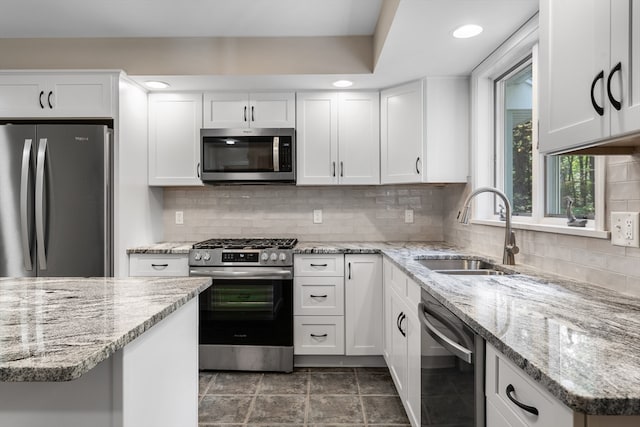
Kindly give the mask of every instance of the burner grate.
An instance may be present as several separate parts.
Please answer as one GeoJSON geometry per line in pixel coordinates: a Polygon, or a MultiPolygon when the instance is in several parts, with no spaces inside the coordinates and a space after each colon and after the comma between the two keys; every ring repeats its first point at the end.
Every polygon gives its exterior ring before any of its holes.
{"type": "Polygon", "coordinates": [[[219,248],[228,249],[267,249],[271,248],[284,249],[292,249],[297,242],[297,239],[291,238],[252,238],[248,239],[234,238],[218,239],[214,238],[193,244],[193,249],[215,249],[219,248]]]}

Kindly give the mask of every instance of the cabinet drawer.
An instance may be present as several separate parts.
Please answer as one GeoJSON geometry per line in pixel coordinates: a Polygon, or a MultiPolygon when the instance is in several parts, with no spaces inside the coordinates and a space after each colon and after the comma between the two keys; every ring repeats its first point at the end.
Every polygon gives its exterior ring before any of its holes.
{"type": "Polygon", "coordinates": [[[344,355],[344,316],[294,316],[294,354],[305,355],[344,355]]]}
{"type": "Polygon", "coordinates": [[[294,278],[294,315],[325,315],[342,316],[344,313],[344,279],[341,277],[307,277],[303,276],[294,278]]]}
{"type": "Polygon", "coordinates": [[[169,276],[184,277],[189,276],[188,261],[188,254],[155,254],[151,255],[143,254],[130,254],[129,259],[129,275],[133,277],[136,276],[169,276]]]}
{"type": "Polygon", "coordinates": [[[294,255],[294,276],[323,276],[344,277],[344,254],[330,254],[328,255],[294,255]]]}
{"type": "Polygon", "coordinates": [[[509,425],[520,426],[542,426],[573,427],[573,415],[572,411],[539,385],[527,377],[525,373],[491,346],[487,344],[486,398],[501,415],[508,421],[509,425]],[[528,406],[536,408],[538,412],[537,416],[519,407],[510,400],[507,395],[507,388],[514,388],[510,395],[518,401],[528,406]]]}

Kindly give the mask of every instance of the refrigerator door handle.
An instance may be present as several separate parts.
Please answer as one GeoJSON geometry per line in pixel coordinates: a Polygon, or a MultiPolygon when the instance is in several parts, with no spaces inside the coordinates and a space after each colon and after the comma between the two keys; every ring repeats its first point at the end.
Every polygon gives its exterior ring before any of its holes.
{"type": "Polygon", "coordinates": [[[30,235],[28,215],[28,208],[29,178],[32,149],[32,139],[25,139],[22,158],[20,196],[20,211],[21,233],[22,248],[23,252],[24,268],[28,271],[32,271],[33,267],[30,243],[31,242],[30,235]]]}
{"type": "Polygon", "coordinates": [[[36,177],[35,200],[36,234],[38,263],[41,270],[47,270],[47,265],[45,243],[44,216],[44,178],[47,144],[47,138],[41,138],[39,144],[36,165],[36,177]]]}

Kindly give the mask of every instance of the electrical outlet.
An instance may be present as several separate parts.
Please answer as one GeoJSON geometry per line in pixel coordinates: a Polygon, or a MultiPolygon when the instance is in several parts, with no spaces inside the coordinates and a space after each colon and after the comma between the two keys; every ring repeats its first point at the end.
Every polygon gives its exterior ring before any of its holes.
{"type": "Polygon", "coordinates": [[[323,221],[323,214],[321,209],[317,209],[313,210],[313,223],[316,224],[321,224],[323,221]]]}
{"type": "Polygon", "coordinates": [[[414,211],[411,209],[406,209],[405,211],[404,222],[407,223],[413,223],[414,221],[414,211]]]}
{"type": "Polygon", "coordinates": [[[640,232],[639,228],[640,218],[640,213],[636,212],[611,212],[611,241],[612,245],[640,248],[640,232]]]}
{"type": "Polygon", "coordinates": [[[183,211],[176,211],[175,214],[175,224],[180,225],[184,224],[184,218],[183,211]]]}

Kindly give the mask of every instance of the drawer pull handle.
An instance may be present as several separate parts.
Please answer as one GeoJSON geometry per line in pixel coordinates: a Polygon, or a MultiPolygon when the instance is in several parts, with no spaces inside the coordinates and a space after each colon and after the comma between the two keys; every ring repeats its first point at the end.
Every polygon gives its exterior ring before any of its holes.
{"type": "Polygon", "coordinates": [[[164,263],[166,264],[156,264],[152,263],[151,266],[155,268],[164,268],[168,267],[168,264],[164,263]]]}
{"type": "Polygon", "coordinates": [[[325,263],[326,264],[317,264],[311,263],[310,266],[313,267],[326,267],[329,265],[325,263]]]}
{"type": "Polygon", "coordinates": [[[326,298],[329,296],[325,294],[326,295],[313,295],[313,294],[309,296],[312,298],[326,298]]]}
{"type": "Polygon", "coordinates": [[[324,333],[326,334],[312,334],[314,333],[310,334],[311,337],[316,338],[324,338],[328,336],[328,334],[324,333]]]}
{"type": "Polygon", "coordinates": [[[512,393],[516,391],[515,390],[514,386],[510,383],[506,388],[506,394],[509,399],[512,402],[520,408],[534,415],[538,416],[539,412],[537,408],[530,406],[524,404],[516,400],[512,395],[512,393]]]}

